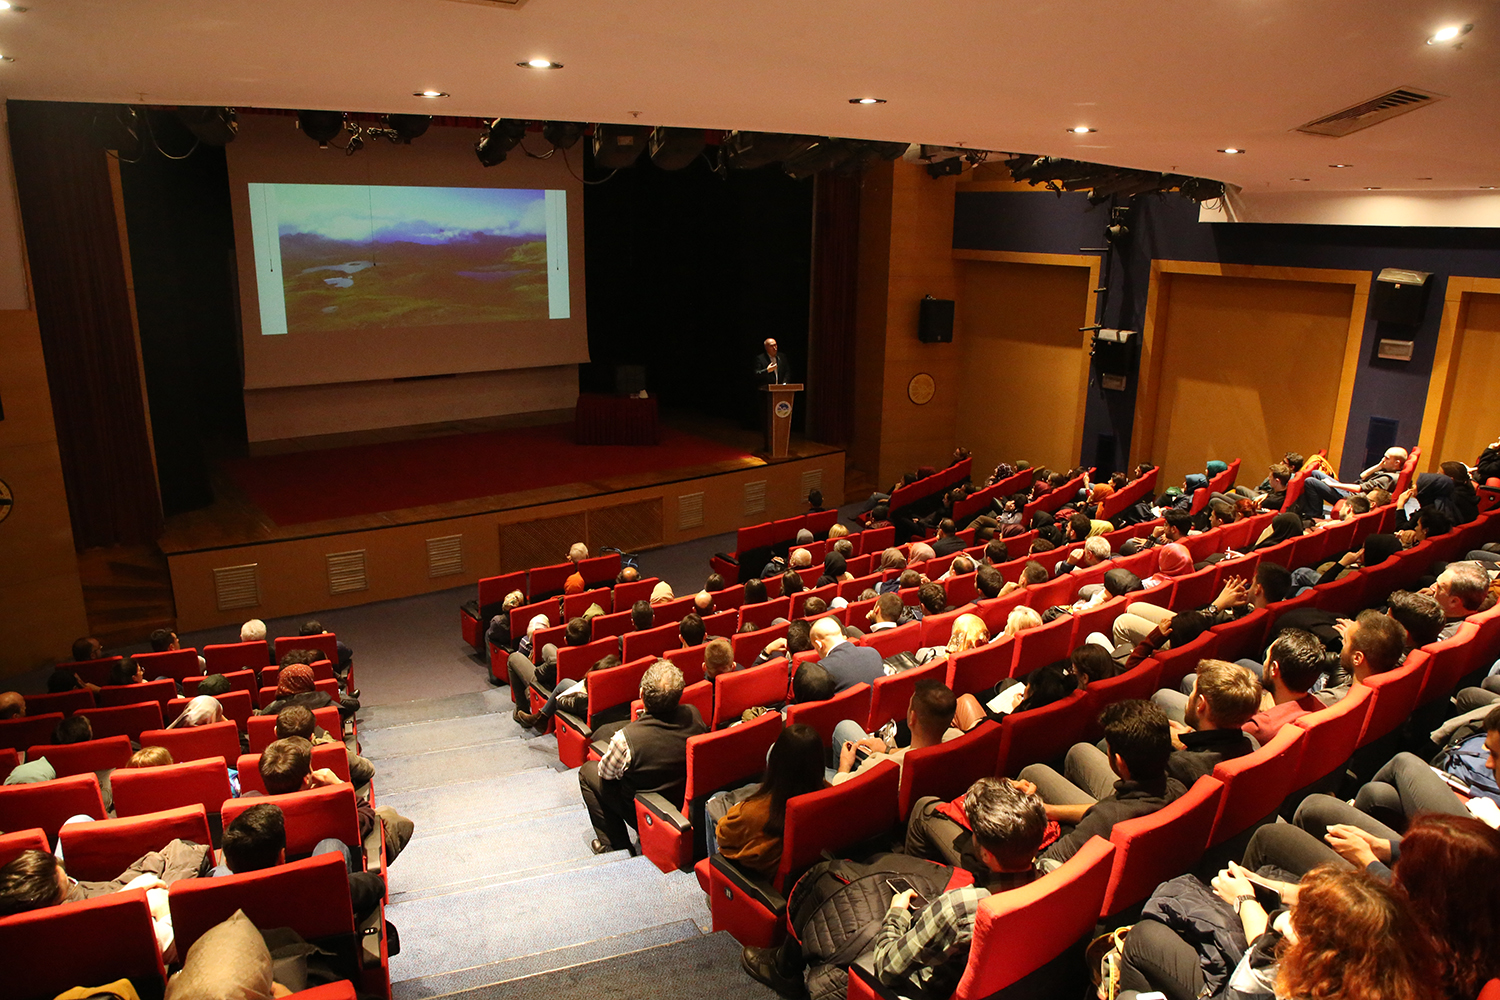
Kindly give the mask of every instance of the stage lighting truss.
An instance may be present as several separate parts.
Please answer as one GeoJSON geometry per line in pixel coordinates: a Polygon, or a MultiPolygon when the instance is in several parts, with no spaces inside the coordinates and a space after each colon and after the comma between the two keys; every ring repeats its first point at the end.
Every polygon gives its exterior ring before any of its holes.
{"type": "Polygon", "coordinates": [[[1202,203],[1222,198],[1225,192],[1224,183],[1215,180],[1099,164],[1058,157],[1018,155],[1005,161],[1014,179],[1034,185],[1042,185],[1059,194],[1066,191],[1088,191],[1091,204],[1100,204],[1114,198],[1129,198],[1140,194],[1176,192],[1196,202],[1202,203]]]}
{"type": "Polygon", "coordinates": [[[393,144],[409,144],[426,133],[431,124],[432,115],[391,114],[383,117],[379,125],[348,121],[344,127],[349,131],[349,137],[343,148],[346,155],[353,155],[364,148],[366,141],[384,139],[393,144]]]}

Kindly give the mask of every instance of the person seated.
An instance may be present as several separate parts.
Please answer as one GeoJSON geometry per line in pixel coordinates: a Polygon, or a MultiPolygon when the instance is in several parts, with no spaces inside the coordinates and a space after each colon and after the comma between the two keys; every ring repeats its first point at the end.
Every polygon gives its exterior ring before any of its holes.
{"type": "Polygon", "coordinates": [[[62,667],[58,667],[49,674],[47,682],[47,693],[60,693],[80,689],[86,689],[98,694],[99,686],[91,683],[82,681],[73,670],[62,667]]]}
{"type": "MultiPolygon", "coordinates": [[[[347,687],[346,680],[352,664],[352,649],[341,640],[335,639],[336,659],[332,664],[336,676],[340,682],[340,687],[347,687]]],[[[299,628],[298,637],[304,637],[331,634],[318,620],[308,620],[299,628]]],[[[321,654],[317,659],[322,659],[321,654]]]]}
{"type": "Polygon", "coordinates": [[[197,694],[212,696],[216,698],[229,693],[232,689],[230,681],[222,674],[206,675],[198,686],[197,694]]]}
{"type": "Polygon", "coordinates": [[[1113,657],[1110,650],[1104,644],[1086,641],[1070,654],[1067,670],[1075,679],[1078,689],[1085,689],[1092,682],[1116,676],[1123,671],[1120,665],[1113,657]]]}
{"type": "Polygon", "coordinates": [[[788,623],[788,636],[771,639],[750,666],[758,666],[776,657],[785,656],[789,658],[799,652],[803,652],[814,648],[811,638],[812,622],[805,619],[797,619],[788,623]]]}
{"type": "Polygon", "coordinates": [[[104,649],[102,643],[96,637],[82,637],[74,641],[71,647],[71,659],[75,662],[85,662],[90,660],[99,659],[104,656],[104,649]]]}
{"type": "Polygon", "coordinates": [[[836,681],[836,691],[840,692],[861,683],[871,683],[884,674],[882,658],[876,649],[855,645],[845,637],[842,625],[834,618],[823,618],[814,623],[810,631],[810,640],[819,653],[819,662],[836,681]]]}
{"type": "Polygon", "coordinates": [[[667,603],[675,599],[675,595],[671,586],[664,581],[660,581],[654,586],[650,595],[649,602],[652,606],[660,604],[667,603]]]}
{"type": "Polygon", "coordinates": [[[510,592],[503,597],[498,608],[489,614],[489,623],[485,637],[486,643],[513,653],[514,649],[511,635],[510,612],[525,603],[525,594],[518,589],[510,592]]]}
{"type": "Polygon", "coordinates": [[[132,657],[124,657],[110,667],[109,686],[121,686],[144,683],[146,679],[144,675],[144,670],[132,657]]]}
{"type": "Polygon", "coordinates": [[[1172,752],[1171,732],[1167,715],[1148,700],[1127,700],[1106,705],[1097,718],[1104,731],[1108,755],[1089,743],[1074,744],[1065,758],[1065,777],[1043,763],[1023,767],[1019,779],[1033,783],[1045,804],[1047,817],[1061,824],[1063,836],[1043,853],[1042,859],[1051,870],[1069,859],[1094,834],[1107,839],[1115,823],[1152,813],[1184,794],[1185,786],[1166,772],[1166,764],[1172,752]]]}
{"type": "MultiPolygon", "coordinates": [[[[920,665],[978,648],[988,643],[989,639],[988,627],[979,615],[965,613],[958,616],[954,621],[949,639],[945,645],[919,648],[912,657],[916,664],[920,665]]],[[[899,668],[888,662],[884,668],[887,675],[899,672],[899,668]]]]}
{"type": "Polygon", "coordinates": [[[1439,641],[1453,638],[1466,617],[1484,610],[1490,603],[1488,574],[1475,562],[1455,562],[1448,565],[1438,576],[1433,585],[1419,591],[1435,599],[1443,612],[1445,621],[1439,633],[1439,641]]]}
{"type": "Polygon", "coordinates": [[[1101,535],[1086,537],[1080,548],[1071,549],[1065,559],[1054,565],[1054,576],[1072,572],[1077,569],[1086,569],[1107,561],[1111,558],[1112,553],[1108,540],[1101,535]]]}
{"type": "Polygon", "coordinates": [[[947,603],[946,594],[943,587],[939,583],[930,582],[921,584],[918,593],[918,598],[924,616],[942,614],[954,609],[947,603]]]}
{"type": "Polygon", "coordinates": [[[977,694],[966,693],[958,697],[954,723],[956,728],[967,732],[986,719],[999,722],[1007,715],[1016,715],[1051,704],[1069,696],[1081,686],[1068,661],[1059,661],[1036,668],[1022,678],[1007,678],[977,694]]]}
{"type": "Polygon", "coordinates": [[[603,740],[608,744],[601,760],[584,762],[579,772],[580,789],[596,835],[590,847],[597,854],[630,847],[628,828],[635,825],[634,795],[649,791],[663,795],[670,802],[681,802],[686,783],[686,740],[709,730],[695,707],[679,704],[685,684],[680,670],[667,660],[659,660],[646,670],[639,687],[646,714],[637,720],[605,727],[594,734],[596,740],[603,740]]]}
{"type": "Polygon", "coordinates": [[[1210,773],[1220,761],[1236,758],[1252,752],[1256,746],[1242,729],[1259,707],[1260,691],[1255,675],[1245,667],[1215,659],[1203,659],[1199,664],[1189,695],[1168,689],[1159,690],[1152,699],[1168,716],[1171,723],[1174,751],[1167,761],[1167,773],[1189,788],[1200,777],[1210,773]]]}
{"type": "MultiPolygon", "coordinates": [[[[1254,583],[1248,586],[1243,577],[1229,577],[1213,602],[1201,609],[1210,627],[1230,621],[1285,599],[1291,588],[1290,572],[1279,564],[1263,561],[1257,566],[1254,583]]],[[[1159,626],[1173,618],[1174,611],[1146,602],[1132,602],[1111,626],[1117,657],[1124,651],[1134,650],[1143,642],[1150,641],[1153,652],[1167,637],[1155,633],[1159,626]]],[[[1185,644],[1179,636],[1179,646],[1185,644]]]]}
{"type": "Polygon", "coordinates": [[[837,772],[830,780],[836,785],[864,772],[881,761],[890,760],[900,766],[908,750],[937,745],[963,734],[953,724],[957,701],[952,691],[939,680],[924,679],[917,681],[905,715],[912,742],[906,747],[896,746],[894,734],[889,740],[865,732],[861,721],[843,720],[834,727],[832,746],[839,756],[837,772]]]}
{"type": "Polygon", "coordinates": [[[1403,550],[1402,541],[1394,534],[1376,533],[1368,536],[1360,547],[1344,554],[1337,560],[1328,562],[1317,568],[1303,567],[1294,572],[1294,582],[1303,586],[1319,585],[1335,581],[1358,569],[1376,566],[1403,550]]]}
{"type": "Polygon", "coordinates": [[[1046,820],[1045,807],[1030,783],[1002,778],[986,777],[978,779],[965,793],[951,803],[934,796],[924,796],[914,801],[907,825],[905,851],[908,855],[962,868],[974,875],[975,883],[994,893],[1024,886],[1042,874],[1036,855],[1050,836],[1055,839],[1058,829],[1046,820]]]}
{"type": "MultiPolygon", "coordinates": [[[[178,651],[181,647],[178,635],[170,629],[162,628],[153,631],[149,637],[149,642],[152,652],[178,651]]],[[[206,673],[206,661],[202,655],[198,655],[198,674],[206,673]]]]}
{"type": "MultiPolygon", "coordinates": [[[[534,683],[545,689],[551,689],[556,683],[557,646],[549,642],[542,646],[534,664],[531,656],[535,632],[548,627],[546,616],[538,615],[528,624],[527,637],[521,648],[507,658],[507,673],[513,700],[517,706],[516,712],[521,711],[520,706],[529,704],[529,685],[534,683]]],[[[571,647],[582,646],[590,641],[592,627],[587,619],[580,616],[568,620],[564,634],[564,645],[571,647]]]]}
{"type": "Polygon", "coordinates": [[[1148,590],[1171,583],[1174,579],[1191,574],[1195,569],[1190,550],[1184,545],[1178,542],[1172,542],[1161,546],[1158,556],[1157,571],[1141,581],[1141,589],[1148,590]]]}
{"type": "MultiPolygon", "coordinates": [[[[200,694],[192,698],[179,714],[165,728],[170,729],[189,728],[211,725],[227,721],[221,703],[213,696],[200,694]]],[[[244,733],[237,733],[242,753],[249,753],[248,735],[244,733]]]]}
{"type": "Polygon", "coordinates": [[[146,746],[134,752],[125,766],[128,769],[135,769],[165,766],[169,766],[175,763],[171,753],[165,747],[157,746],[146,746]]]}
{"type": "Polygon", "coordinates": [[[1315,514],[1321,515],[1323,505],[1332,506],[1342,499],[1358,495],[1364,497],[1375,490],[1393,491],[1402,467],[1407,459],[1406,449],[1393,447],[1386,450],[1381,460],[1359,474],[1358,481],[1351,483],[1340,482],[1333,476],[1320,470],[1310,471],[1303,484],[1304,505],[1316,506],[1315,514]]]}
{"type": "Polygon", "coordinates": [[[1303,715],[1320,710],[1326,706],[1309,692],[1325,669],[1328,659],[1326,650],[1312,633],[1299,629],[1282,629],[1267,649],[1260,677],[1260,709],[1241,727],[1262,746],[1266,746],[1281,728],[1303,715]]]}
{"type": "Polygon", "coordinates": [[[1301,517],[1293,512],[1283,512],[1276,515],[1251,547],[1251,551],[1269,548],[1305,534],[1306,527],[1301,517]]]}
{"type": "Polygon", "coordinates": [[[1342,625],[1343,643],[1336,672],[1330,675],[1328,684],[1314,694],[1326,707],[1335,704],[1348,694],[1354,685],[1361,684],[1370,676],[1390,670],[1399,664],[1405,653],[1405,631],[1394,619],[1373,609],[1365,609],[1353,622],[1342,625]]]}
{"type": "Polygon", "coordinates": [[[1015,591],[1024,587],[1035,586],[1048,581],[1051,577],[1043,564],[1036,560],[1029,560],[1024,566],[1017,580],[1006,582],[1001,588],[997,596],[1007,596],[1015,591]]]}
{"type": "MultiPolygon", "coordinates": [[[[522,728],[545,732],[549,722],[560,709],[582,719],[587,716],[588,706],[587,679],[594,671],[614,668],[621,664],[620,656],[611,652],[595,662],[586,670],[583,678],[559,680],[553,687],[547,700],[537,712],[533,713],[517,708],[512,717],[522,728]]],[[[596,718],[596,725],[621,719],[628,713],[628,704],[608,709],[609,718],[596,718]]]]}
{"type": "Polygon", "coordinates": [[[788,597],[807,589],[800,574],[794,569],[788,568],[781,575],[782,597],[788,597]]]}
{"type": "Polygon", "coordinates": [[[966,546],[965,542],[958,535],[958,529],[954,521],[950,518],[944,518],[937,525],[938,534],[931,546],[935,557],[947,556],[963,550],[966,546]]]}
{"type": "Polygon", "coordinates": [[[903,616],[903,605],[897,592],[891,591],[879,595],[867,615],[867,620],[871,622],[870,633],[898,627],[903,616]]]}
{"type": "Polygon", "coordinates": [[[352,718],[360,706],[360,702],[351,695],[342,695],[336,700],[327,692],[316,689],[314,675],[310,664],[292,662],[283,666],[277,676],[277,686],[273,700],[254,714],[261,715],[276,715],[287,705],[297,704],[312,710],[337,704],[342,718],[352,718]]]}
{"type": "MultiPolygon", "coordinates": [[[[224,831],[221,844],[223,863],[210,873],[216,877],[264,870],[285,863],[286,836],[284,814],[278,805],[267,803],[251,806],[234,819],[224,831]]],[[[380,875],[366,872],[356,860],[355,847],[333,838],[325,838],[315,845],[310,856],[332,853],[343,857],[348,876],[351,905],[356,924],[361,924],[374,913],[385,894],[385,881],[380,875]]]]}
{"type": "Polygon", "coordinates": [[[66,716],[55,725],[52,734],[52,744],[57,745],[69,745],[87,742],[93,739],[91,724],[87,716],[75,714],[66,716]]]}
{"type": "MultiPolygon", "coordinates": [[[[281,795],[342,783],[342,779],[330,769],[311,769],[312,744],[302,737],[289,737],[272,742],[261,754],[258,769],[268,795],[281,795]]],[[[414,823],[387,805],[372,807],[358,799],[356,807],[362,840],[373,830],[378,822],[382,829],[387,863],[393,863],[409,841],[414,831],[414,823]]],[[[258,792],[245,792],[243,797],[254,797],[258,792]]]]}
{"type": "Polygon", "coordinates": [[[0,721],[25,717],[25,699],[20,693],[13,691],[0,692],[0,721]]]}
{"type": "Polygon", "coordinates": [[[622,567],[615,577],[615,584],[626,583],[632,583],[641,579],[640,572],[637,567],[631,565],[627,565],[622,567]]]}
{"type": "Polygon", "coordinates": [[[780,862],[787,801],[792,797],[827,787],[824,771],[824,749],[821,737],[813,727],[803,724],[792,724],[782,730],[767,755],[764,777],[759,783],[711,796],[705,806],[708,855],[718,853],[753,873],[767,877],[774,875],[780,862]]]}
{"type": "Polygon", "coordinates": [[[1102,583],[1084,585],[1078,589],[1078,599],[1071,606],[1072,613],[1077,613],[1091,609],[1108,601],[1143,589],[1143,583],[1136,574],[1122,567],[1116,567],[1106,572],[1102,583]]]}
{"type": "Polygon", "coordinates": [[[705,640],[706,630],[702,617],[695,612],[690,612],[682,618],[679,624],[679,635],[682,649],[702,644],[705,640]]]}
{"type": "MultiPolygon", "coordinates": [[[[276,719],[275,734],[277,739],[299,737],[307,739],[313,746],[338,743],[342,744],[343,740],[332,735],[318,726],[311,710],[302,705],[290,705],[278,712],[276,719]]],[[[352,783],[358,792],[366,787],[373,777],[375,770],[371,762],[346,747],[347,757],[352,783]]]]}

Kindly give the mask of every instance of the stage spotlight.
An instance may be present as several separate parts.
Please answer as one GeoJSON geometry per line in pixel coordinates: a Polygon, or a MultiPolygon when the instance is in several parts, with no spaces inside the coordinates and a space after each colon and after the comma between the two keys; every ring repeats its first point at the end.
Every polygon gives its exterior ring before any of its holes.
{"type": "Polygon", "coordinates": [[[593,149],[594,167],[609,170],[627,168],[633,164],[647,145],[648,137],[653,129],[647,126],[601,124],[595,126],[593,138],[593,149]]]}
{"type": "Polygon", "coordinates": [[[670,171],[683,169],[693,163],[703,151],[706,145],[704,131],[700,129],[664,127],[658,127],[651,132],[648,146],[650,159],[659,168],[670,171]]]}
{"type": "Polygon", "coordinates": [[[340,134],[344,127],[344,113],[340,112],[308,110],[298,110],[297,115],[297,126],[310,138],[317,142],[320,148],[327,148],[331,140],[340,134]]]}
{"type": "Polygon", "coordinates": [[[175,112],[180,121],[203,143],[216,146],[223,146],[234,140],[237,134],[237,115],[234,109],[226,107],[178,107],[175,112]]]}
{"type": "Polygon", "coordinates": [[[584,133],[586,127],[585,123],[558,121],[548,121],[543,124],[542,133],[544,139],[557,149],[570,149],[577,143],[584,133]]]}
{"type": "Polygon", "coordinates": [[[1223,198],[1225,193],[1225,187],[1222,182],[1201,178],[1187,178],[1179,185],[1179,190],[1182,195],[1196,202],[1212,201],[1223,198]]]}
{"type": "Polygon", "coordinates": [[[964,158],[956,156],[930,162],[926,166],[926,170],[932,178],[961,174],[966,164],[964,158]]]}
{"type": "Polygon", "coordinates": [[[432,116],[428,115],[404,114],[389,114],[385,119],[387,127],[396,134],[392,141],[404,144],[409,144],[415,139],[425,134],[432,122],[432,116]]]}
{"type": "Polygon", "coordinates": [[[496,118],[486,127],[475,145],[475,152],[483,167],[493,167],[505,161],[507,153],[525,136],[526,122],[521,120],[496,118]]]}
{"type": "Polygon", "coordinates": [[[766,132],[734,131],[726,135],[721,145],[721,161],[728,166],[737,169],[754,169],[773,163],[785,161],[810,148],[822,140],[813,136],[766,132]]]}

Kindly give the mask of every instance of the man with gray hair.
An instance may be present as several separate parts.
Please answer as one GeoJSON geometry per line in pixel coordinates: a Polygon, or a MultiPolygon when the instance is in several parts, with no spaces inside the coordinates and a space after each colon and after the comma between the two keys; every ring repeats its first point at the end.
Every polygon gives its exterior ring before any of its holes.
{"type": "Polygon", "coordinates": [[[1072,549],[1064,561],[1058,562],[1053,569],[1055,575],[1071,572],[1076,569],[1086,569],[1111,559],[1112,553],[1108,540],[1101,535],[1085,538],[1081,548],[1072,549]]]}
{"type": "Polygon", "coordinates": [[[265,641],[267,636],[267,628],[263,620],[257,619],[251,619],[243,624],[240,633],[240,642],[265,641]]]}
{"type": "Polygon", "coordinates": [[[581,562],[589,558],[589,550],[587,545],[582,542],[575,542],[570,547],[568,554],[568,560],[576,565],[581,562]]]}
{"type": "Polygon", "coordinates": [[[790,553],[789,564],[792,569],[806,569],[811,567],[812,563],[812,559],[811,552],[805,548],[796,548],[790,553]]]}
{"type": "Polygon", "coordinates": [[[1419,592],[1434,598],[1442,609],[1445,617],[1445,624],[1439,634],[1439,641],[1451,638],[1456,634],[1464,619],[1482,609],[1487,598],[1489,582],[1488,576],[1477,562],[1455,562],[1449,564],[1438,576],[1434,585],[1419,592]]]}
{"type": "Polygon", "coordinates": [[[639,686],[646,713],[638,720],[606,726],[595,732],[594,742],[607,741],[602,760],[586,762],[579,770],[580,787],[596,836],[590,845],[595,855],[618,849],[630,849],[629,827],[635,826],[634,797],[641,793],[657,793],[676,806],[681,804],[686,782],[686,743],[689,738],[709,731],[696,708],[679,704],[685,683],[681,670],[663,658],[647,668],[639,686]]]}

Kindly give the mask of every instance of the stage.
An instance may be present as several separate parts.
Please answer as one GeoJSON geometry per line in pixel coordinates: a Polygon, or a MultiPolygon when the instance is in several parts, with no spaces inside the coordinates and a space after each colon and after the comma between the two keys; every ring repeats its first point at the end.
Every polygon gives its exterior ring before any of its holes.
{"type": "Polygon", "coordinates": [[[762,436],[726,423],[664,415],[660,445],[581,446],[559,425],[497,429],[462,427],[414,440],[388,441],[229,460],[216,468],[214,505],[168,519],[159,545],[169,563],[179,631],[354,605],[450,588],[498,573],[562,561],[572,541],[637,551],[735,530],[739,526],[803,513],[808,490],[817,487],[836,502],[843,497],[844,451],[793,437],[788,459],[771,461],[756,455],[762,436]]]}

